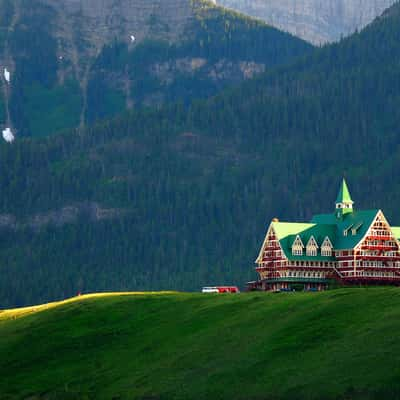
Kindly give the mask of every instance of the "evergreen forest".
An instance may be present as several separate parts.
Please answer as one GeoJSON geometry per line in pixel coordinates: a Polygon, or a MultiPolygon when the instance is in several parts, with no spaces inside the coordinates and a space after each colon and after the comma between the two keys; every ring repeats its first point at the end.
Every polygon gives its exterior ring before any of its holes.
{"type": "MultiPolygon", "coordinates": [[[[270,219],[308,221],[314,213],[332,211],[340,181],[345,175],[357,208],[382,208],[391,225],[400,225],[400,185],[398,180],[400,160],[400,5],[397,4],[364,30],[335,44],[314,49],[274,67],[257,77],[219,92],[213,97],[189,100],[185,95],[154,107],[141,107],[95,123],[84,129],[73,129],[48,137],[18,140],[12,145],[0,143],[0,308],[65,298],[78,292],[167,289],[197,291],[202,285],[235,284],[241,286],[255,278],[254,262],[270,219]]],[[[124,55],[124,49],[116,45],[107,51],[124,55]]],[[[104,59],[115,60],[105,52],[104,59]]]]}

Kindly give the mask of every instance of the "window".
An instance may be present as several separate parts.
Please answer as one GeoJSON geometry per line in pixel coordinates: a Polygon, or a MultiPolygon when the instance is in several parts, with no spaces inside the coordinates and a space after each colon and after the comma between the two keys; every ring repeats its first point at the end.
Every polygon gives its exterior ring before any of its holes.
{"type": "Polygon", "coordinates": [[[315,248],[307,248],[307,256],[317,256],[317,249],[315,248]]]}
{"type": "Polygon", "coordinates": [[[353,236],[357,234],[358,230],[362,227],[363,223],[362,221],[360,222],[355,226],[352,229],[352,234],[353,236]]]}
{"type": "Polygon", "coordinates": [[[332,255],[332,250],[333,246],[332,246],[331,242],[328,237],[326,237],[323,242],[321,248],[321,256],[327,257],[331,257],[332,255]]]}
{"type": "Polygon", "coordinates": [[[351,224],[351,225],[344,229],[343,231],[343,235],[346,236],[348,235],[348,233],[352,228],[354,224],[351,224]]]}
{"type": "Polygon", "coordinates": [[[299,256],[303,255],[303,250],[304,246],[299,236],[297,236],[293,243],[292,248],[292,254],[295,255],[299,256]]]}
{"type": "Polygon", "coordinates": [[[312,235],[307,244],[306,251],[307,256],[317,256],[318,250],[318,245],[316,241],[312,235]]]}

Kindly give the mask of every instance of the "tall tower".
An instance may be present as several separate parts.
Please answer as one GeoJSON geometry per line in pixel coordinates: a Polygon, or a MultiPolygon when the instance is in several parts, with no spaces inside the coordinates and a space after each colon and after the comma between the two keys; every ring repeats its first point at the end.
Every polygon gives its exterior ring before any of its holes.
{"type": "Polygon", "coordinates": [[[343,179],[337,198],[336,203],[336,214],[337,218],[342,218],[344,215],[349,214],[353,212],[353,205],[354,203],[351,198],[345,179],[343,179]]]}

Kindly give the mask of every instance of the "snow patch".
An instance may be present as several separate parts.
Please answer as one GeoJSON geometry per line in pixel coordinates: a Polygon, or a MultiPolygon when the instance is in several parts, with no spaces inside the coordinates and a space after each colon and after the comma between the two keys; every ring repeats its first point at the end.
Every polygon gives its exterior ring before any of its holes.
{"type": "Polygon", "coordinates": [[[10,128],[7,128],[2,132],[3,138],[7,143],[12,143],[15,139],[15,137],[13,133],[10,128]]]}
{"type": "Polygon", "coordinates": [[[7,68],[4,68],[4,79],[8,82],[6,83],[10,83],[11,77],[11,75],[10,70],[9,72],[7,68]]]}

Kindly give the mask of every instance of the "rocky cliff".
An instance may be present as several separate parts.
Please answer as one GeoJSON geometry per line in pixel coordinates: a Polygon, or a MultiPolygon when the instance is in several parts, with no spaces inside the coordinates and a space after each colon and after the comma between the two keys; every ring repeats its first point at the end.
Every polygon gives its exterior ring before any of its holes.
{"type": "Polygon", "coordinates": [[[394,4],[397,0],[217,0],[218,4],[231,8],[252,16],[260,18],[272,25],[295,35],[315,44],[320,44],[335,41],[365,26],[382,13],[385,9],[394,4]]]}
{"type": "Polygon", "coordinates": [[[43,136],[64,129],[85,125],[99,119],[104,119],[136,106],[180,100],[186,103],[192,99],[211,95],[225,86],[251,77],[269,67],[286,62],[311,49],[305,42],[251,19],[217,6],[211,2],[198,0],[0,0],[0,72],[2,77],[5,70],[10,71],[10,79],[2,79],[2,95],[0,99],[0,128],[10,128],[19,135],[43,136]]]}

